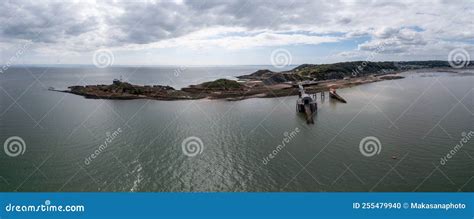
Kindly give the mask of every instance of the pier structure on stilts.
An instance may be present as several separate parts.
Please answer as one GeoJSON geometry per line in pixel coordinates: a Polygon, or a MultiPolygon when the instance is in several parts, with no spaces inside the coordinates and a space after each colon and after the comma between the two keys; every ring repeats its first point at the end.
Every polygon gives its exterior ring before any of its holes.
{"type": "Polygon", "coordinates": [[[306,93],[302,85],[300,84],[298,85],[299,89],[299,97],[296,102],[296,108],[297,112],[301,113],[305,113],[306,116],[306,120],[308,124],[314,124],[314,120],[313,118],[314,114],[317,110],[317,108],[316,95],[311,95],[306,93]]]}

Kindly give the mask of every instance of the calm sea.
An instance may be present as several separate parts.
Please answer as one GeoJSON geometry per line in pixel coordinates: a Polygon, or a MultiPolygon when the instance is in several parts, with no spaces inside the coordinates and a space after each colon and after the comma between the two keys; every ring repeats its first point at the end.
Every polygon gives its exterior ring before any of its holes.
{"type": "Polygon", "coordinates": [[[64,89],[70,85],[108,84],[117,77],[135,84],[157,84],[173,86],[177,88],[219,78],[227,78],[250,73],[269,66],[235,66],[230,67],[117,67],[102,69],[87,67],[13,67],[0,76],[0,143],[6,143],[0,152],[0,191],[470,191],[474,191],[474,140],[470,133],[474,128],[474,71],[464,70],[459,74],[444,72],[404,73],[405,79],[367,84],[337,91],[349,102],[344,104],[318,97],[319,108],[313,125],[307,125],[303,116],[295,112],[296,96],[265,99],[251,99],[232,102],[221,100],[172,101],[138,100],[96,100],[70,94],[48,91],[49,87],[64,89]],[[21,149],[19,154],[7,147],[8,143],[21,149]],[[14,136],[23,140],[14,145],[14,136]]]}

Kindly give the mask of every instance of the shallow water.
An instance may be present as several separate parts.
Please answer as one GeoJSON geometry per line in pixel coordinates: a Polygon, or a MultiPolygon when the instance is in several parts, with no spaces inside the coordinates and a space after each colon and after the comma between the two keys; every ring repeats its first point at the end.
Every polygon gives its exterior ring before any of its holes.
{"type": "Polygon", "coordinates": [[[48,86],[63,89],[70,85],[108,83],[114,78],[120,77],[136,84],[167,84],[179,88],[187,85],[218,78],[235,76],[250,73],[265,66],[239,66],[235,67],[180,68],[174,67],[97,69],[93,68],[44,68],[38,67],[12,68],[0,77],[0,139],[3,143],[10,136],[20,136],[26,143],[25,153],[14,158],[0,152],[0,191],[459,191],[474,191],[474,139],[468,142],[441,166],[440,160],[462,140],[462,134],[474,130],[474,98],[473,91],[474,77],[472,73],[458,74],[434,72],[405,73],[406,79],[380,82],[337,90],[348,101],[347,105],[318,97],[319,106],[314,125],[307,125],[303,116],[295,112],[296,96],[264,99],[250,99],[232,102],[219,100],[175,101],[136,100],[93,100],[69,94],[47,91],[48,86]],[[373,136],[380,140],[380,152],[370,157],[363,156],[358,145],[366,136],[373,136]],[[193,135],[202,141],[202,152],[192,157],[183,154],[182,142],[193,135]],[[282,148],[277,146],[295,129],[299,130],[282,148]],[[108,139],[107,147],[90,160],[85,162],[108,139]],[[262,162],[274,150],[273,158],[262,162]]]}

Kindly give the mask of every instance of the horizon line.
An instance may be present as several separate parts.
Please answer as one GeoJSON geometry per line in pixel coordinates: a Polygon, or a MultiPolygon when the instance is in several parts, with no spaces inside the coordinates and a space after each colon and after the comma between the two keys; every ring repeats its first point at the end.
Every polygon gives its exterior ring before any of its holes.
{"type": "MultiPolygon", "coordinates": [[[[271,64],[214,64],[199,65],[189,64],[113,64],[107,67],[160,67],[164,66],[171,67],[216,67],[237,66],[274,66],[271,64]]],[[[387,61],[376,61],[358,60],[356,61],[346,61],[326,63],[308,63],[292,64],[286,65],[286,67],[291,66],[298,66],[307,64],[312,65],[317,65],[332,64],[341,63],[362,62],[372,63],[385,62],[412,62],[435,61],[440,61],[449,62],[449,60],[413,60],[395,61],[391,60],[387,61]]],[[[16,64],[8,67],[15,67],[36,66],[70,66],[93,67],[97,67],[93,64],[16,64]]],[[[469,62],[474,62],[474,60],[470,60],[469,62]]],[[[7,64],[0,64],[3,65],[9,65],[7,64]]]]}

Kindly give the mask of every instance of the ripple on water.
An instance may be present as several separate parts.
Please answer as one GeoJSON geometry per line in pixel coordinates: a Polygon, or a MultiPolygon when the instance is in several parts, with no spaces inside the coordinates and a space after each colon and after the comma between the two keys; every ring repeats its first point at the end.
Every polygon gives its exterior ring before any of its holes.
{"type": "Polygon", "coordinates": [[[142,174],[142,171],[143,169],[140,162],[137,160],[133,162],[132,161],[132,165],[135,165],[134,169],[131,171],[128,177],[132,177],[130,178],[133,179],[132,187],[131,185],[130,191],[133,192],[139,191],[139,189],[141,185],[141,183],[144,178],[142,174]]]}

